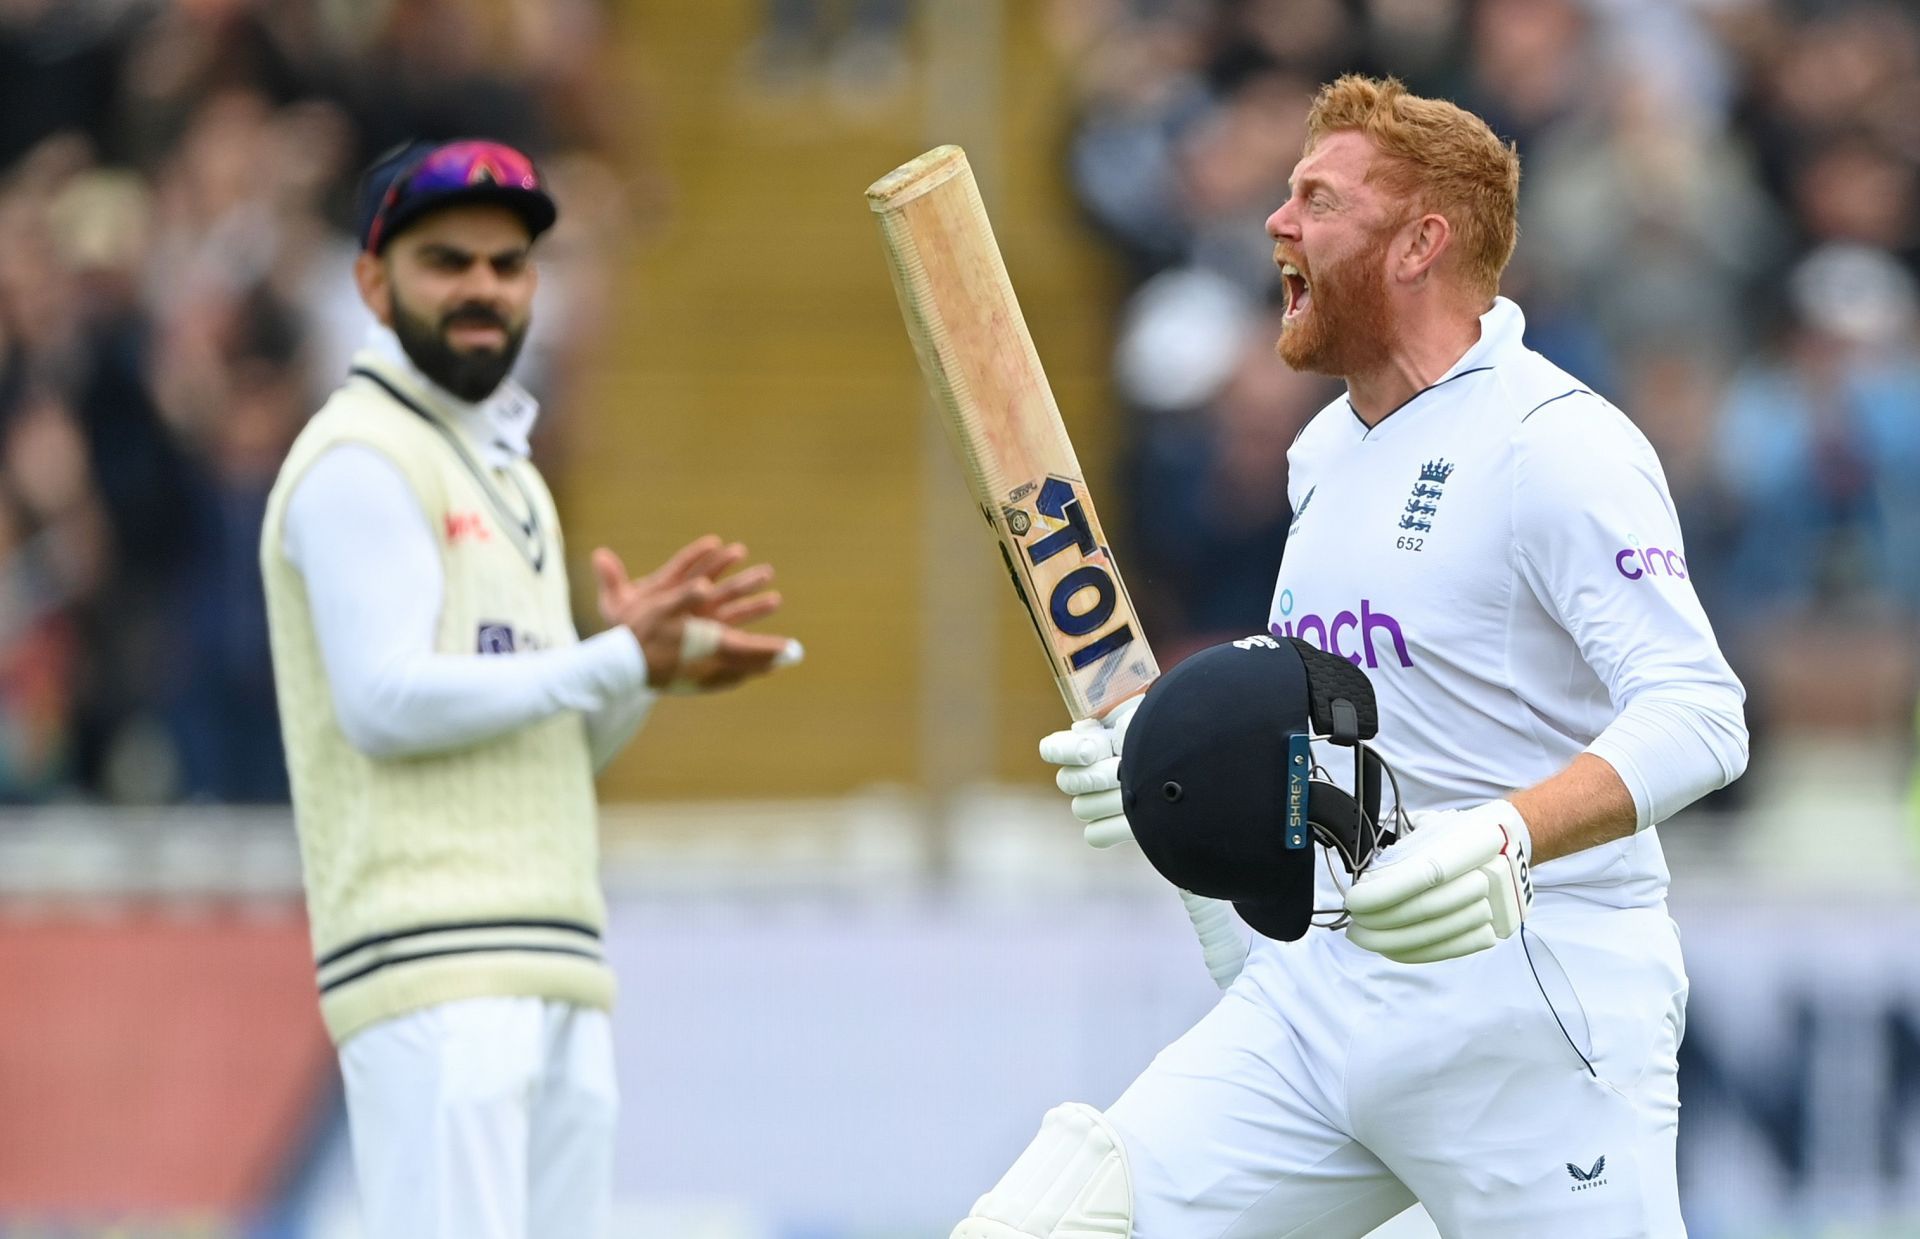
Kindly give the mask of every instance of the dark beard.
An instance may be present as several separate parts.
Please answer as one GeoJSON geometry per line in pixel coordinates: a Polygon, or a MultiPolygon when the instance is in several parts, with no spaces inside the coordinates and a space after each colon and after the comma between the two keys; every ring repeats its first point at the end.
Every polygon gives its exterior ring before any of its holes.
{"type": "Polygon", "coordinates": [[[393,301],[393,328],[405,352],[419,370],[440,387],[461,400],[475,404],[493,393],[511,372],[525,339],[527,323],[514,328],[500,314],[485,306],[469,304],[456,308],[441,319],[437,329],[425,319],[414,315],[395,297],[393,301]],[[447,341],[446,329],[460,322],[482,322],[502,328],[507,334],[506,346],[498,352],[484,349],[467,352],[456,351],[447,341]]]}
{"type": "Polygon", "coordinates": [[[1313,303],[1304,317],[1285,326],[1275,346],[1276,352],[1292,369],[1344,378],[1376,369],[1389,357],[1392,342],[1383,261],[1393,230],[1383,228],[1375,241],[1360,252],[1313,276],[1313,303]]]}

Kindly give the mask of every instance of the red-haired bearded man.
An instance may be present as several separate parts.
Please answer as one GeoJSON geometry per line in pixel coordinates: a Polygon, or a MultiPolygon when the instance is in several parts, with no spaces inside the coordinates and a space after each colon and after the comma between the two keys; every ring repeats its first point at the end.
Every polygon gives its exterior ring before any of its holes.
{"type": "MultiPolygon", "coordinates": [[[[1105,1113],[1076,1102],[1050,1112],[1032,1146],[953,1234],[959,1239],[1108,1235],[1150,1239],[1360,1236],[1419,1200],[1445,1235],[1518,1239],[1684,1235],[1675,1177],[1676,1063],[1687,989],[1655,824],[1745,770],[1744,692],[1722,657],[1690,583],[1667,481],[1648,442],[1621,412],[1524,344],[1522,311],[1497,291],[1516,238],[1519,156],[1474,115],[1384,81],[1347,76],[1320,92],[1287,200],[1267,220],[1288,300],[1277,352],[1290,367],[1343,377],[1349,390],[1310,421],[1290,451],[1289,496],[1295,514],[1268,621],[1272,638],[1302,638],[1362,668],[1379,699],[1379,751],[1399,774],[1398,805],[1413,825],[1352,883],[1323,875],[1317,901],[1352,918],[1286,943],[1257,936],[1219,1005],[1156,1059],[1105,1113]]],[[[1129,711],[1049,738],[1041,746],[1096,844],[1126,837],[1120,760],[1129,711]]]]}

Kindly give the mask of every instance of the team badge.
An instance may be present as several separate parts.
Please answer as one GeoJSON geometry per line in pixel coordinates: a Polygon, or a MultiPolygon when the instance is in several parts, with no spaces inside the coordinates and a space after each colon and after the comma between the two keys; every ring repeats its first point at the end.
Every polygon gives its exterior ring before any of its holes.
{"type": "Polygon", "coordinates": [[[483,655],[494,654],[513,654],[516,649],[515,631],[511,625],[497,622],[481,622],[478,627],[476,652],[483,655]]]}
{"type": "Polygon", "coordinates": [[[1422,464],[1419,476],[1401,513],[1397,527],[1400,533],[1396,540],[1396,548],[1417,551],[1424,550],[1424,535],[1431,531],[1446,484],[1455,468],[1453,464],[1443,459],[1436,459],[1422,464]]]}

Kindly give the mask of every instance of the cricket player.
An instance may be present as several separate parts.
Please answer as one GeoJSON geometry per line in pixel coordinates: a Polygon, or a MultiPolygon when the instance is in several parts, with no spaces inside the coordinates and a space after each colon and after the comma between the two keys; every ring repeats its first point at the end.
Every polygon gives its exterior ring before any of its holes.
{"type": "MultiPolygon", "coordinates": [[[[1413,828],[1352,881],[1323,875],[1317,902],[1352,919],[1285,943],[1258,937],[1219,1005],[1153,1062],[1105,1113],[1074,1103],[1050,1112],[1032,1146],[953,1234],[960,1239],[1106,1235],[1151,1239],[1323,1239],[1364,1234],[1418,1199],[1444,1235],[1488,1239],[1684,1235],[1675,1179],[1676,1063],[1687,990],[1656,824],[1745,770],[1744,697],[1696,600],[1668,486],[1649,442],[1619,410],[1525,345],[1522,310],[1497,292],[1515,242],[1519,159],[1478,117],[1384,81],[1345,76],[1319,93],[1288,198],[1267,221],[1287,298],[1277,352],[1291,367],[1344,377],[1348,391],[1307,425],[1289,453],[1293,519],[1268,622],[1273,638],[1300,637],[1364,670],[1379,699],[1378,750],[1394,769],[1413,828]]],[[[1042,746],[1095,842],[1125,836],[1118,768],[1128,710],[1109,727],[1054,734],[1042,746]]]]}
{"type": "Polygon", "coordinates": [[[294,443],[270,497],[261,544],[277,689],[302,854],[322,1016],[339,1049],[357,1176],[371,1239],[589,1239],[606,1233],[617,1095],[607,1014],[615,987],[600,944],[605,912],[598,884],[594,774],[633,734],[662,687],[723,688],[796,658],[797,646],[738,627],[778,607],[767,566],[737,571],[745,548],[704,537],[638,580],[604,547],[593,555],[606,631],[580,641],[571,616],[563,542],[553,501],[527,455],[536,402],[508,378],[528,328],[537,275],[531,250],[557,210],[528,156],[490,140],[409,144],[377,162],[363,181],[356,283],[378,326],[347,378],[294,443]]]}

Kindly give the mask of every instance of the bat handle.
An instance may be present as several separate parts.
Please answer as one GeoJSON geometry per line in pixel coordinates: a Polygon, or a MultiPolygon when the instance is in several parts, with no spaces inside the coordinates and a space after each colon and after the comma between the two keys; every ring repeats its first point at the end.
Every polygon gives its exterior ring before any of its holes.
{"type": "Polygon", "coordinates": [[[1229,987],[1242,970],[1249,951],[1249,943],[1227,901],[1201,896],[1181,889],[1180,894],[1200,943],[1208,970],[1216,984],[1223,991],[1229,987]]]}

